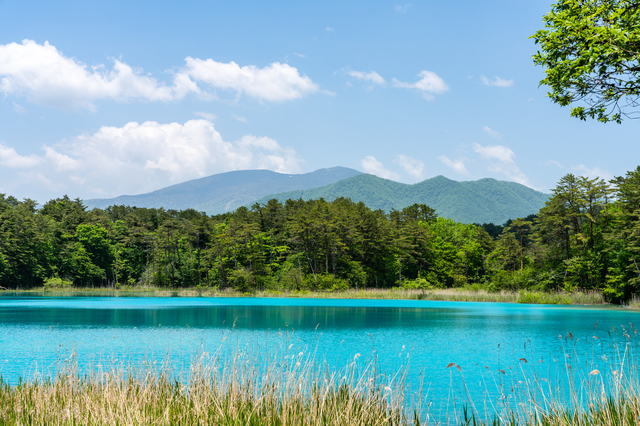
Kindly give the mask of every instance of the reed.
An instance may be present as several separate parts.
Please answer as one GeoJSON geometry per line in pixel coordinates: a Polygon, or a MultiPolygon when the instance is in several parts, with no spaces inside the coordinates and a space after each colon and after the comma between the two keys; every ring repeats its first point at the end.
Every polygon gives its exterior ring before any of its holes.
{"type": "Polygon", "coordinates": [[[159,367],[152,363],[146,363],[136,368],[117,366],[104,371],[101,367],[84,374],[79,373],[75,360],[69,358],[54,378],[36,379],[13,386],[0,382],[0,424],[5,425],[222,425],[399,425],[414,422],[404,397],[404,379],[403,375],[387,376],[377,373],[374,363],[362,364],[358,353],[343,369],[334,371],[314,362],[313,355],[278,353],[270,359],[262,354],[239,350],[231,357],[222,352],[211,355],[205,353],[194,359],[188,371],[177,374],[169,362],[159,367]]]}
{"type": "Polygon", "coordinates": [[[194,357],[187,370],[177,369],[168,361],[161,363],[145,362],[135,368],[125,364],[117,364],[107,368],[97,365],[82,373],[73,355],[64,361],[54,378],[36,377],[13,386],[0,381],[0,425],[195,425],[199,424],[232,425],[421,425],[634,426],[640,424],[640,367],[635,349],[637,332],[632,326],[628,329],[623,327],[620,340],[608,331],[609,342],[595,336],[583,344],[571,335],[561,336],[562,350],[557,355],[555,374],[543,374],[535,362],[537,355],[529,345],[528,359],[520,358],[516,367],[491,373],[485,382],[494,384],[484,388],[488,396],[484,402],[471,400],[461,367],[453,363],[448,366],[452,376],[452,390],[448,400],[439,402],[439,407],[423,406],[424,396],[421,385],[413,393],[407,383],[408,367],[404,367],[394,374],[381,373],[375,361],[364,361],[358,353],[342,368],[334,369],[316,360],[314,350],[300,350],[278,343],[273,348],[222,346],[214,354],[202,353],[194,357]]]}
{"type": "Polygon", "coordinates": [[[507,291],[491,292],[481,289],[456,288],[423,290],[411,289],[374,289],[369,288],[356,291],[352,289],[339,292],[260,292],[256,293],[257,297],[271,297],[275,296],[288,297],[359,299],[399,299],[467,302],[488,302],[511,303],[583,305],[603,305],[607,303],[602,292],[594,290],[567,292],[517,291],[507,291]]]}
{"type": "MultiPolygon", "coordinates": [[[[110,289],[78,289],[70,291],[58,291],[30,290],[29,292],[37,294],[76,294],[80,295],[95,294],[104,294],[120,296],[143,296],[166,297],[178,296],[185,297],[262,297],[266,298],[275,297],[300,298],[345,299],[387,299],[478,302],[579,305],[606,305],[607,303],[602,292],[597,290],[577,290],[572,292],[556,291],[531,291],[527,290],[490,292],[484,289],[464,288],[431,289],[427,290],[391,288],[381,289],[372,288],[360,289],[349,289],[341,291],[314,291],[310,290],[292,291],[267,290],[248,293],[237,292],[231,289],[220,290],[213,288],[195,288],[168,290],[164,288],[129,287],[116,290],[110,289]]],[[[640,309],[640,298],[634,296],[626,306],[633,309],[640,309]]]]}
{"type": "Polygon", "coordinates": [[[627,305],[628,308],[635,309],[640,309],[640,297],[634,294],[628,302],[627,305]]]}

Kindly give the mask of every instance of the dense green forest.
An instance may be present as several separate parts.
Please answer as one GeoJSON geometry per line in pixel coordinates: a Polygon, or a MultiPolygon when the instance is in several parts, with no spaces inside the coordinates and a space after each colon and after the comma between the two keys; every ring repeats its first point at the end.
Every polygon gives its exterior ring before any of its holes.
{"type": "Polygon", "coordinates": [[[393,209],[400,210],[415,203],[424,203],[435,209],[439,215],[464,223],[489,222],[501,224],[510,219],[530,214],[540,209],[548,199],[547,195],[515,182],[499,181],[489,178],[472,181],[455,181],[442,176],[437,176],[415,184],[404,184],[369,174],[361,174],[356,176],[341,180],[324,186],[303,190],[298,190],[280,193],[272,193],[255,201],[264,204],[273,198],[283,203],[290,199],[300,199],[307,200],[323,198],[329,202],[344,196],[356,202],[362,201],[371,209],[380,209],[388,213],[393,209]]]}
{"type": "Polygon", "coordinates": [[[560,290],[601,289],[610,301],[625,300],[637,291],[640,279],[640,168],[607,182],[568,174],[560,180],[547,204],[536,215],[509,221],[501,226],[490,224],[462,224],[438,216],[436,211],[420,203],[386,213],[342,197],[335,200],[288,200],[283,204],[275,200],[214,217],[192,210],[181,211],[116,206],[88,211],[81,200],[66,197],[49,201],[40,208],[34,200],[0,196],[0,285],[7,288],[138,285],[177,288],[204,286],[248,292],[259,290],[339,290],[354,287],[448,288],[466,286],[491,290],[510,289],[560,290]]]}

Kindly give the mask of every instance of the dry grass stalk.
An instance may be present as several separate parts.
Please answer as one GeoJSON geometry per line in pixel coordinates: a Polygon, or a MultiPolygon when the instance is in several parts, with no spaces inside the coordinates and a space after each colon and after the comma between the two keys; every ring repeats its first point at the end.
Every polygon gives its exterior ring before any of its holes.
{"type": "Polygon", "coordinates": [[[410,420],[405,402],[403,376],[389,377],[377,374],[374,365],[359,362],[359,354],[342,370],[333,372],[313,362],[313,356],[301,353],[296,356],[278,354],[269,361],[260,355],[240,351],[230,358],[222,352],[211,356],[205,353],[195,359],[188,371],[179,378],[168,366],[144,365],[138,369],[118,367],[103,372],[99,367],[85,375],[80,375],[72,358],[53,380],[35,380],[12,386],[5,383],[0,385],[0,425],[190,425],[206,424],[243,425],[373,425],[408,424],[410,420]]]}

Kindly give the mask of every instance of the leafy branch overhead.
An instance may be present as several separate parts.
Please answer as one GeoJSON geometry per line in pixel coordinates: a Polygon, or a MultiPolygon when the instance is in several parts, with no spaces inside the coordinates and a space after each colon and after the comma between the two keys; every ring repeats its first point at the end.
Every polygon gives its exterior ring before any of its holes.
{"type": "Polygon", "coordinates": [[[559,0],[543,18],[545,28],[536,32],[532,37],[541,48],[533,57],[534,63],[545,68],[545,78],[539,83],[551,89],[548,95],[555,103],[565,107],[579,102],[587,105],[572,107],[571,116],[584,120],[591,118],[603,122],[613,121],[619,123],[625,118],[637,118],[640,95],[640,0],[559,0]]]}

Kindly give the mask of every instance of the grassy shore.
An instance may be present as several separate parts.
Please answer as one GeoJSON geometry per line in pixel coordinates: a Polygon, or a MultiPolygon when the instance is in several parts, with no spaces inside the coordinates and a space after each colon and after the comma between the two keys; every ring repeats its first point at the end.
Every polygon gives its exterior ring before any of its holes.
{"type": "MultiPolygon", "coordinates": [[[[498,371],[499,382],[494,402],[484,408],[469,399],[442,401],[434,405],[427,403],[421,388],[412,392],[406,385],[407,369],[391,374],[381,374],[374,362],[362,362],[358,353],[344,368],[332,369],[323,363],[317,363],[312,352],[291,357],[286,350],[277,350],[274,355],[264,356],[261,351],[242,348],[229,356],[223,350],[211,355],[204,353],[195,358],[187,371],[176,371],[168,364],[144,363],[136,368],[120,365],[108,369],[98,365],[89,372],[79,372],[74,358],[61,362],[62,367],[53,379],[38,378],[15,385],[0,382],[0,424],[5,425],[239,425],[326,425],[417,426],[421,425],[636,426],[640,423],[640,392],[637,359],[627,345],[623,352],[601,364],[600,370],[571,368],[572,360],[563,365],[571,379],[570,386],[565,389],[538,376],[534,367],[515,369],[503,376],[498,371]]],[[[458,380],[467,389],[461,367],[452,363],[447,368],[452,374],[452,384],[458,380]]],[[[572,336],[567,342],[570,358],[577,358],[572,336]]],[[[628,342],[635,343],[635,334],[623,329],[628,342]]]]}
{"type": "MultiPolygon", "coordinates": [[[[118,295],[142,295],[160,297],[176,296],[191,297],[261,297],[314,298],[337,299],[396,299],[471,302],[487,302],[543,304],[580,305],[608,305],[601,291],[552,292],[532,291],[510,291],[490,292],[480,289],[468,289],[464,288],[421,290],[392,288],[388,289],[352,289],[341,291],[275,291],[269,290],[246,293],[242,293],[227,289],[221,291],[213,288],[197,288],[173,289],[150,287],[127,287],[123,286],[117,289],[109,288],[70,288],[58,289],[37,288],[26,291],[34,293],[44,293],[69,292],[118,295]]],[[[633,299],[627,306],[636,309],[640,309],[640,299],[633,299]]],[[[10,293],[14,290],[7,290],[3,293],[10,293]]]]}
{"type": "Polygon", "coordinates": [[[88,374],[79,374],[73,361],[53,379],[35,380],[11,386],[3,382],[0,386],[0,425],[212,425],[405,425],[413,421],[402,392],[392,392],[390,386],[403,388],[402,377],[385,377],[376,373],[373,364],[359,366],[356,358],[344,368],[333,372],[313,362],[313,356],[299,356],[294,360],[281,352],[269,360],[257,353],[247,355],[245,351],[239,351],[232,357],[204,354],[195,359],[189,370],[178,375],[168,366],[144,365],[139,369],[118,367],[107,370],[95,369],[88,374]]]}

